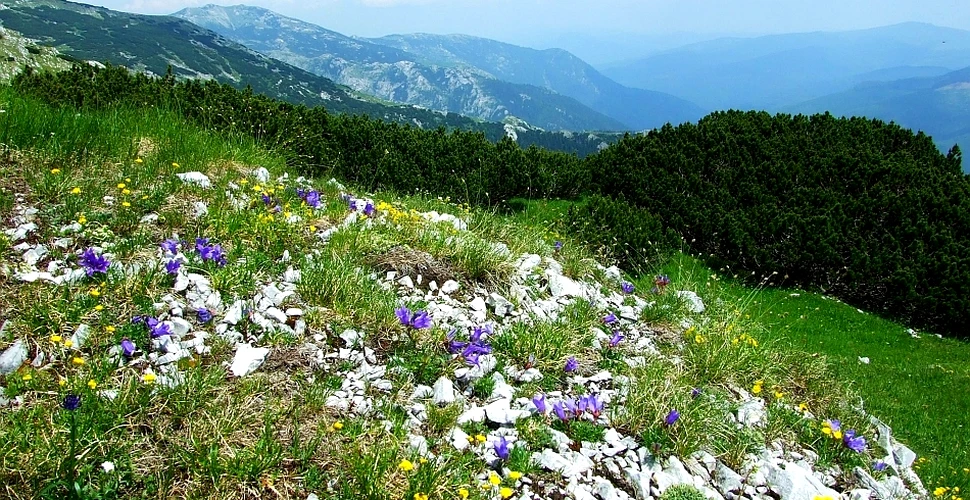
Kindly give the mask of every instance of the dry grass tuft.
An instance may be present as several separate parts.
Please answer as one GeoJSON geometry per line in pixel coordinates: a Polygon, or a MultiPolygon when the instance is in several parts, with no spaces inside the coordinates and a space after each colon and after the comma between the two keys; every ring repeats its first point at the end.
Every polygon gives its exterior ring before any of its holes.
{"type": "Polygon", "coordinates": [[[446,281],[456,279],[457,274],[453,266],[447,260],[440,260],[426,252],[412,249],[406,246],[400,245],[392,248],[383,254],[373,258],[371,264],[378,269],[385,272],[394,270],[400,276],[409,276],[413,277],[422,276],[422,285],[426,286],[431,280],[440,284],[446,281]]]}

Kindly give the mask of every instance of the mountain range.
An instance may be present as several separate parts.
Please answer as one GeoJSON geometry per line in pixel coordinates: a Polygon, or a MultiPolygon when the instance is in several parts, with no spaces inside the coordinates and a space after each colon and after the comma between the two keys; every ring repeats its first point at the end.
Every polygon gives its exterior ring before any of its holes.
{"type": "Polygon", "coordinates": [[[970,66],[970,31],[942,27],[921,23],[904,23],[871,29],[836,32],[795,33],[745,38],[722,38],[690,44],[639,59],[607,65],[602,69],[606,75],[625,85],[668,92],[696,103],[708,111],[727,109],[750,109],[774,111],[826,95],[845,91],[861,83],[936,76],[970,66]]]}
{"type": "Polygon", "coordinates": [[[678,123],[696,120],[704,114],[703,110],[688,101],[659,92],[625,87],[611,80],[580,59],[561,49],[536,50],[472,36],[415,34],[368,39],[351,37],[258,7],[209,5],[185,9],[173,14],[256,50],[360,91],[393,101],[414,104],[433,109],[452,111],[494,121],[513,114],[533,125],[551,129],[636,130],[658,127],[668,122],[678,123]]]}
{"type": "Polygon", "coordinates": [[[890,121],[929,133],[944,151],[955,143],[970,150],[970,32],[915,22],[857,31],[801,33],[747,38],[719,38],[660,51],[644,58],[605,65],[598,70],[564,49],[537,50],[465,35],[400,34],[368,39],[349,36],[260,8],[208,6],[181,10],[172,16],[135,15],[61,0],[13,0],[0,4],[0,22],[7,31],[9,50],[3,76],[16,71],[27,54],[63,65],[65,60],[106,62],[157,74],[171,70],[177,77],[212,79],[281,99],[341,113],[357,113],[425,128],[441,126],[485,132],[490,139],[513,134],[522,145],[540,144],[586,155],[619,136],[615,133],[551,134],[542,131],[638,130],[699,119],[706,112],[723,109],[763,109],[773,112],[859,115],[890,121]],[[11,44],[18,31],[30,40],[11,44]]]}
{"type": "Polygon", "coordinates": [[[828,112],[838,116],[856,116],[889,117],[901,126],[930,133],[941,150],[945,151],[956,143],[965,153],[970,150],[970,67],[939,76],[902,79],[885,82],[872,82],[858,85],[846,91],[825,96],[785,108],[785,112],[808,114],[828,112]]]}
{"type": "Polygon", "coordinates": [[[211,79],[296,104],[324,106],[329,112],[363,114],[380,119],[425,128],[441,127],[484,132],[492,141],[507,135],[514,136],[522,146],[534,144],[584,155],[596,150],[615,138],[617,134],[569,134],[546,132],[531,126],[520,117],[509,116],[505,123],[487,122],[466,116],[395,103],[362,93],[328,79],[262,54],[209,30],[177,17],[132,14],[61,0],[13,0],[0,4],[0,24],[10,33],[21,34],[30,40],[31,50],[59,54],[58,58],[122,65],[134,70],[160,75],[170,71],[178,78],[211,79]]]}

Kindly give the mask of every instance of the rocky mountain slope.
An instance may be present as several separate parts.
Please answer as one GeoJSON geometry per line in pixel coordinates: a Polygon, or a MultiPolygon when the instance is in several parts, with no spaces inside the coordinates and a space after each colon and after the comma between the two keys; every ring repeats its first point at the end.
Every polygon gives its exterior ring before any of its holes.
{"type": "Polygon", "coordinates": [[[26,66],[39,71],[50,70],[56,71],[67,69],[71,64],[70,60],[53,48],[37,44],[14,31],[0,27],[0,82],[9,82],[11,78],[22,71],[26,66]]]}
{"type": "Polygon", "coordinates": [[[569,52],[559,49],[537,50],[483,38],[461,35],[407,34],[370,39],[370,41],[405,51],[419,62],[453,68],[463,68],[506,81],[541,86],[574,98],[591,108],[618,119],[636,129],[654,128],[669,122],[675,125],[688,121],[696,121],[704,114],[703,110],[693,103],[668,93],[629,87],[619,84],[569,52]]]}
{"type": "Polygon", "coordinates": [[[5,8],[0,10],[0,22],[4,27],[18,32],[45,45],[56,46],[61,53],[80,60],[90,60],[126,66],[135,70],[162,75],[170,69],[176,77],[212,79],[241,88],[249,86],[256,92],[291,102],[313,106],[323,106],[335,112],[360,113],[393,121],[431,127],[442,125],[475,127],[474,123],[457,115],[446,115],[408,106],[387,106],[326,79],[253,51],[215,33],[174,17],[137,15],[59,0],[17,0],[4,3],[5,8]]]}
{"type": "Polygon", "coordinates": [[[395,102],[411,104],[442,111],[450,111],[491,121],[500,121],[513,115],[537,127],[555,130],[618,130],[630,128],[626,124],[591,109],[571,98],[535,85],[515,84],[493,78],[479,71],[422,64],[405,52],[360,39],[354,39],[309,23],[279,15],[266,9],[241,5],[229,7],[210,5],[204,7],[183,9],[173,15],[211,30],[271,57],[284,61],[362,92],[395,102]]]}

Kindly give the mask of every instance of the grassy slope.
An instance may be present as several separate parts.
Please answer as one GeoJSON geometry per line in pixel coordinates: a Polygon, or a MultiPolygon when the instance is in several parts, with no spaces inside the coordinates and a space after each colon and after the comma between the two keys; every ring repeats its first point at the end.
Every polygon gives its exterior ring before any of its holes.
{"type": "MultiPolygon", "coordinates": [[[[914,339],[905,327],[819,294],[782,288],[751,288],[718,281],[705,280],[741,303],[748,304],[747,310],[765,329],[768,336],[783,339],[796,348],[827,357],[836,374],[856,392],[864,396],[866,410],[891,425],[896,436],[913,448],[926,462],[920,465],[919,473],[928,486],[957,486],[966,491],[970,486],[970,447],[967,440],[970,430],[970,396],[966,389],[970,384],[970,344],[923,333],[914,339]],[[870,358],[867,365],[859,357],[870,358]]],[[[665,266],[663,270],[675,281],[720,274],[685,256],[665,266]]]]}
{"type": "MultiPolygon", "coordinates": [[[[896,435],[920,455],[919,474],[930,489],[940,486],[959,487],[964,491],[970,491],[970,396],[970,384],[970,343],[919,332],[915,339],[904,326],[881,318],[817,293],[773,287],[749,287],[734,283],[724,273],[710,269],[697,259],[682,254],[669,261],[654,256],[658,272],[667,274],[674,283],[695,282],[700,290],[714,286],[714,293],[736,301],[760,326],[767,337],[777,339],[794,348],[826,357],[839,379],[856,393],[864,396],[866,410],[889,424],[896,435]],[[861,363],[859,357],[869,357],[870,364],[861,363]]],[[[552,237],[560,237],[556,232],[557,222],[566,216],[570,202],[531,202],[528,210],[514,216],[518,222],[546,229],[552,237]]],[[[639,280],[649,287],[650,276],[639,280]]]]}
{"type": "MultiPolygon", "coordinates": [[[[330,332],[357,325],[374,334],[378,353],[405,370],[391,374],[395,389],[385,410],[393,426],[332,411],[323,403],[341,383],[341,375],[277,358],[255,375],[227,383],[225,365],[233,346],[214,340],[212,354],[185,363],[186,383],[173,388],[147,386],[140,371],[106,362],[106,351],[123,336],[146,335],[128,323],[131,315],[148,312],[169,287],[164,274],[109,275],[103,284],[93,279],[64,291],[39,283],[25,285],[5,277],[0,294],[0,320],[14,320],[7,330],[58,356],[41,370],[25,369],[5,381],[9,391],[26,399],[16,412],[0,411],[0,443],[7,452],[0,460],[3,494],[9,497],[63,497],[68,460],[70,416],[56,407],[65,390],[84,394],[85,408],[77,413],[82,429],[77,470],[84,493],[106,497],[185,497],[300,496],[336,487],[333,496],[351,498],[367,490],[377,497],[412,497],[418,490],[449,498],[462,486],[478,489],[482,464],[472,456],[439,448],[445,462],[405,475],[397,466],[403,458],[417,459],[406,448],[405,418],[392,401],[402,401],[416,382],[433,382],[445,367],[437,337],[408,341],[390,312],[398,298],[375,286],[354,269],[370,265],[370,257],[404,242],[450,260],[466,275],[485,279],[506,273],[508,265],[481,241],[506,241],[513,253],[534,252],[551,255],[550,242],[559,238],[554,222],[568,205],[562,203],[509,220],[433,199],[375,195],[400,207],[465,213],[472,229],[457,236],[409,230],[407,211],[382,210],[400,214],[402,227],[363,231],[353,227],[336,233],[326,248],[315,247],[314,226],[341,219],[346,211],[336,188],[316,180],[330,207],[308,224],[289,225],[267,220],[266,210],[247,187],[254,205],[232,211],[225,190],[259,164],[278,174],[286,170],[283,160],[261,151],[247,139],[209,135],[159,110],[111,111],[95,114],[53,110],[0,90],[0,143],[5,144],[0,209],[6,219],[17,192],[29,192],[31,203],[41,207],[42,236],[52,240],[55,229],[86,214],[88,228],[110,228],[116,237],[119,261],[130,262],[155,254],[158,242],[176,232],[185,239],[204,235],[224,244],[232,264],[224,268],[200,267],[225,296],[251,296],[256,286],[279,275],[287,266],[278,259],[284,249],[297,257],[320,250],[313,265],[301,261],[305,275],[298,293],[314,307],[306,316],[311,330],[330,332]],[[83,321],[95,329],[89,348],[74,351],[50,340],[50,335],[68,332],[83,321]],[[173,180],[174,171],[207,171],[219,187],[207,193],[173,180]],[[211,215],[192,220],[188,200],[207,199],[211,215]],[[95,397],[87,383],[120,391],[115,400],[95,397]],[[138,217],[151,211],[163,216],[159,226],[138,225],[138,217]],[[131,201],[131,208],[103,204],[103,194],[131,201]],[[114,461],[118,474],[100,473],[103,460],[114,461]],[[125,196],[115,184],[122,182],[134,192],[125,196]],[[74,356],[87,360],[84,365],[71,365],[74,356]],[[35,304],[26,315],[20,304],[35,304]]],[[[629,412],[615,413],[613,423],[628,433],[682,454],[704,445],[728,461],[739,461],[754,443],[749,435],[724,426],[720,407],[689,406],[690,389],[699,385],[717,399],[732,385],[747,387],[761,378],[806,402],[815,412],[860,424],[838,401],[842,385],[829,378],[822,360],[769,346],[776,332],[767,318],[760,326],[742,315],[766,318],[748,290],[706,286],[707,270],[688,261],[672,262],[667,269],[677,287],[696,287],[712,311],[701,342],[665,346],[684,358],[682,367],[656,360],[639,370],[624,366],[611,353],[589,347],[590,326],[600,323],[600,312],[578,305],[564,324],[543,324],[534,329],[513,329],[494,347],[507,363],[536,354],[536,366],[557,367],[571,352],[587,362],[625,372],[635,380],[629,412]],[[685,409],[679,432],[671,433],[657,423],[673,403],[685,409]],[[731,348],[732,331],[724,325],[742,327],[767,345],[731,348]],[[736,298],[746,299],[751,311],[732,306],[736,298]],[[544,335],[538,351],[530,347],[534,335],[544,335]]],[[[940,444],[938,457],[900,415],[883,413],[903,439],[931,458],[927,473],[965,466],[965,456],[950,452],[959,445],[957,392],[926,427],[940,444]]],[[[870,457],[843,456],[814,430],[803,436],[785,426],[796,415],[775,404],[761,442],[777,437],[803,439],[826,460],[866,465],[870,457]]],[[[595,275],[585,248],[569,241],[557,256],[569,276],[595,275]]],[[[458,414],[454,406],[429,411],[426,434],[436,448],[458,414]]],[[[294,357],[304,339],[280,335],[262,341],[294,357]]],[[[509,465],[538,480],[553,480],[529,464],[526,456],[515,456],[509,465]]],[[[527,442],[543,442],[542,426],[531,420],[518,430],[527,442]]],[[[552,375],[538,386],[521,386],[522,393],[567,388],[552,375]]],[[[573,437],[597,439],[597,426],[575,426],[573,437]]],[[[676,315],[652,317],[658,324],[676,324],[676,315]]],[[[650,290],[651,277],[635,280],[639,291],[650,290]]],[[[869,394],[870,407],[880,412],[879,394],[869,394]]],[[[84,235],[90,243],[104,240],[103,232],[84,235]]],[[[880,354],[869,350],[872,368],[879,367],[880,354]]],[[[291,186],[277,195],[291,204],[291,186]]],[[[959,384],[957,366],[945,378],[959,384]]],[[[656,298],[676,307],[669,293],[656,298]]],[[[475,385],[474,392],[488,393],[487,384],[475,385]]]]}

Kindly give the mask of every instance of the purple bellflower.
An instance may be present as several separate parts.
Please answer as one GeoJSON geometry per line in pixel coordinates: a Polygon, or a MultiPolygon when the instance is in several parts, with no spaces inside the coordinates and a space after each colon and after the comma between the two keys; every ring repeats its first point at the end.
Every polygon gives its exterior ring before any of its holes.
{"type": "Polygon", "coordinates": [[[180,242],[175,239],[167,239],[160,244],[161,248],[166,252],[173,255],[177,254],[180,242]]]}
{"type": "Polygon", "coordinates": [[[165,268],[167,273],[173,275],[177,275],[179,270],[181,266],[181,261],[176,259],[172,259],[166,263],[165,268]]]}
{"type": "Polygon", "coordinates": [[[145,319],[145,325],[149,328],[150,336],[153,338],[158,338],[172,333],[168,324],[159,321],[153,317],[149,317],[145,319]]]}
{"type": "Polygon", "coordinates": [[[506,460],[509,458],[510,452],[508,447],[508,443],[504,436],[500,436],[498,441],[495,442],[493,446],[497,456],[502,460],[506,460]]]}
{"type": "Polygon", "coordinates": [[[553,404],[553,411],[556,415],[561,421],[565,421],[569,419],[570,415],[566,410],[563,401],[558,401],[553,404]]]}
{"type": "Polygon", "coordinates": [[[110,266],[110,261],[105,257],[96,253],[93,248],[89,248],[84,251],[80,258],[80,263],[89,277],[97,273],[107,274],[108,267],[110,266]]]}
{"type": "Polygon", "coordinates": [[[62,407],[66,410],[71,411],[75,411],[80,407],[81,401],[81,395],[68,394],[64,399],[62,403],[62,407]]]}
{"type": "Polygon", "coordinates": [[[540,414],[544,415],[547,413],[548,409],[545,398],[545,394],[537,394],[533,397],[532,401],[534,405],[540,414]]]}
{"type": "Polygon", "coordinates": [[[127,358],[129,358],[133,356],[136,350],[136,346],[131,340],[127,338],[123,338],[120,344],[122,350],[122,354],[127,358]]]}
{"type": "Polygon", "coordinates": [[[621,283],[621,288],[624,293],[629,294],[633,293],[633,292],[635,288],[633,284],[625,281],[621,283]]]}
{"type": "Polygon", "coordinates": [[[570,357],[565,364],[564,371],[568,373],[574,372],[579,368],[579,364],[575,357],[570,357]]]}
{"type": "Polygon", "coordinates": [[[423,329],[431,327],[432,322],[430,317],[426,311],[416,311],[412,313],[407,307],[401,307],[395,310],[396,315],[403,326],[409,326],[415,329],[423,329]]]}
{"type": "Polygon", "coordinates": [[[611,338],[609,342],[609,347],[615,347],[625,338],[619,330],[614,330],[611,338]]]}
{"type": "Polygon", "coordinates": [[[866,442],[864,437],[856,434],[855,430],[847,430],[844,434],[843,441],[846,446],[853,451],[860,453],[866,450],[866,442]]]}
{"type": "Polygon", "coordinates": [[[664,419],[664,425],[668,427],[674,425],[678,421],[680,417],[680,413],[676,409],[672,409],[664,419]]]}

